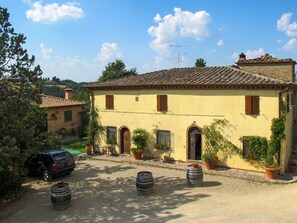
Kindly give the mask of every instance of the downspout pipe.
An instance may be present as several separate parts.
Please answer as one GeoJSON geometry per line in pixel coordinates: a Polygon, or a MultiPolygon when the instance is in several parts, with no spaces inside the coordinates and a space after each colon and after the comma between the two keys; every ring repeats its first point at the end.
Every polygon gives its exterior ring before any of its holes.
{"type": "Polygon", "coordinates": [[[286,87],[286,88],[280,91],[279,94],[279,118],[281,118],[281,109],[282,97],[281,97],[283,93],[288,91],[289,89],[289,87],[286,87]]]}

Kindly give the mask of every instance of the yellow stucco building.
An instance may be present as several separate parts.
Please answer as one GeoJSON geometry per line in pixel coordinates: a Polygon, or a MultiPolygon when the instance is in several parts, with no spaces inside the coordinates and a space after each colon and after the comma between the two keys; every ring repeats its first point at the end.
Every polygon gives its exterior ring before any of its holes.
{"type": "Polygon", "coordinates": [[[131,134],[134,129],[139,128],[146,129],[150,134],[150,142],[147,147],[146,154],[151,156],[155,154],[154,145],[161,143],[171,149],[171,156],[176,160],[201,160],[204,148],[204,139],[200,128],[211,123],[216,119],[227,119],[231,126],[224,133],[229,140],[240,149],[239,153],[219,153],[220,164],[233,168],[262,171],[262,168],[244,159],[244,151],[243,144],[240,138],[244,136],[258,135],[269,138],[271,134],[271,119],[279,117],[281,100],[287,105],[286,137],[283,141],[280,157],[280,164],[284,172],[293,148],[293,143],[294,95],[296,86],[294,78],[294,70],[295,62],[291,59],[277,59],[267,55],[254,59],[248,59],[242,54],[236,66],[224,67],[180,68],[165,70],[103,82],[90,84],[86,87],[92,92],[93,100],[93,106],[98,109],[100,122],[106,129],[106,134],[97,141],[98,145],[105,145],[108,137],[112,136],[116,138],[116,149],[118,153],[128,152],[131,147],[131,134]]]}

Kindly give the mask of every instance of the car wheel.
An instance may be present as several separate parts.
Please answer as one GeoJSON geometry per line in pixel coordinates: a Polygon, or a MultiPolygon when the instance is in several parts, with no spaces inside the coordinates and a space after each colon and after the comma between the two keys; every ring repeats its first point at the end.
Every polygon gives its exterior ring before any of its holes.
{"type": "Polygon", "coordinates": [[[44,181],[49,181],[53,178],[52,177],[48,171],[46,170],[44,170],[43,173],[43,177],[44,181]]]}

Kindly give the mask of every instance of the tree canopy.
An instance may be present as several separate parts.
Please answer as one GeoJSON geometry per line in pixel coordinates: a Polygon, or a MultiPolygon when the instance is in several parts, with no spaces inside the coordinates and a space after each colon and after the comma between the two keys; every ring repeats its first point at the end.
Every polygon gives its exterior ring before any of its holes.
{"type": "Polygon", "coordinates": [[[103,71],[102,76],[99,77],[98,81],[101,82],[116,79],[132,75],[136,75],[138,74],[135,67],[129,70],[126,70],[126,66],[123,61],[119,60],[116,60],[116,61],[108,63],[108,64],[109,65],[105,66],[105,70],[103,71]]]}
{"type": "Polygon", "coordinates": [[[204,59],[200,58],[198,59],[197,60],[196,58],[195,67],[206,67],[206,61],[204,59]]]}
{"type": "Polygon", "coordinates": [[[42,133],[45,128],[46,122],[46,117],[44,112],[37,105],[41,102],[40,97],[40,86],[37,81],[42,74],[40,67],[34,65],[35,58],[28,55],[27,50],[21,46],[25,43],[26,37],[22,34],[17,34],[12,27],[9,21],[9,14],[6,8],[0,8],[0,124],[0,195],[10,189],[15,190],[20,186],[24,179],[25,172],[23,167],[24,159],[34,150],[43,146],[43,142],[48,139],[42,133]]]}

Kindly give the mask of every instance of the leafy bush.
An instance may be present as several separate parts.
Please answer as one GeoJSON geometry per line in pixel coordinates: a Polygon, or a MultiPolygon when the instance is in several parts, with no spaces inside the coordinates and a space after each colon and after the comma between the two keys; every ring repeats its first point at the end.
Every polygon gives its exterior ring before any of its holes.
{"type": "Polygon", "coordinates": [[[137,129],[135,129],[132,133],[132,139],[133,143],[137,148],[138,149],[145,149],[145,145],[146,146],[149,135],[149,134],[145,129],[139,128],[137,129]]]}

